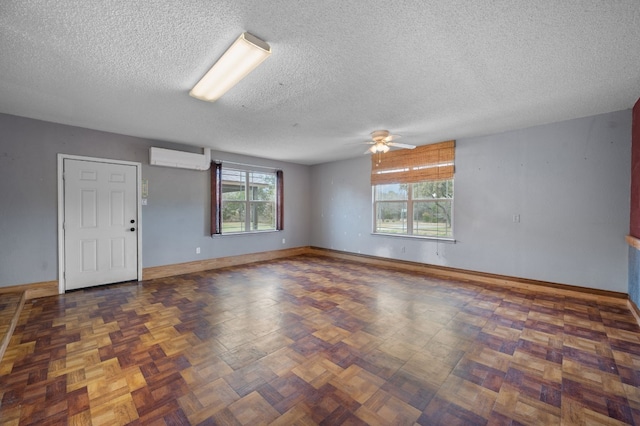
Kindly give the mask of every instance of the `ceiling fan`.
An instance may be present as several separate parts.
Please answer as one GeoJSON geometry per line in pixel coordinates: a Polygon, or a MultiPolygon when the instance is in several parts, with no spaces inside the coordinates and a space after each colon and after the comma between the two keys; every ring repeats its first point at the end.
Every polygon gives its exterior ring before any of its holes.
{"type": "Polygon", "coordinates": [[[387,130],[376,130],[371,133],[371,141],[365,143],[372,145],[365,153],[366,154],[370,153],[377,154],[385,153],[389,151],[391,147],[406,149],[413,149],[417,146],[413,145],[405,144],[394,142],[392,141],[401,137],[397,135],[393,135],[387,130]]]}

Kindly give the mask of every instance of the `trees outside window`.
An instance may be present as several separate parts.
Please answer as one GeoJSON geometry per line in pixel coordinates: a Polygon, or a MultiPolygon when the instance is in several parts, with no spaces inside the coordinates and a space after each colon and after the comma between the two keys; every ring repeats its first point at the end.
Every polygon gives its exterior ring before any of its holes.
{"type": "Polygon", "coordinates": [[[374,185],[374,232],[378,233],[408,235],[425,237],[444,238],[448,239],[453,238],[452,210],[453,206],[453,179],[434,181],[426,181],[414,183],[374,185]]]}
{"type": "Polygon", "coordinates": [[[276,173],[248,171],[224,168],[221,173],[222,195],[221,211],[222,233],[276,230],[276,173]]]}
{"type": "Polygon", "coordinates": [[[455,141],[451,140],[417,147],[413,149],[393,150],[377,158],[372,155],[371,178],[373,198],[374,233],[445,239],[453,240],[453,210],[455,159],[455,141]]]}

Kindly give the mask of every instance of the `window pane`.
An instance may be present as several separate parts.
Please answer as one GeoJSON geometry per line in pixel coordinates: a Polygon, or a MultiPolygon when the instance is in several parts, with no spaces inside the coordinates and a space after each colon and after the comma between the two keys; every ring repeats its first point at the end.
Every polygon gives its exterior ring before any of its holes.
{"type": "Polygon", "coordinates": [[[275,230],[275,208],[276,206],[274,202],[250,202],[250,224],[251,230],[275,230]]]}
{"type": "Polygon", "coordinates": [[[276,230],[276,204],[277,180],[276,173],[231,169],[223,168],[221,176],[222,190],[222,200],[220,206],[222,213],[222,233],[247,232],[276,230]]]}
{"type": "Polygon", "coordinates": [[[242,200],[246,200],[245,186],[246,178],[246,172],[234,170],[227,170],[223,169],[222,174],[222,197],[223,201],[228,200],[232,200],[237,201],[242,200]]]}
{"type": "Polygon", "coordinates": [[[222,206],[222,232],[240,232],[245,231],[245,207],[246,203],[241,201],[223,201],[222,206]]]}
{"type": "Polygon", "coordinates": [[[276,176],[272,173],[265,173],[251,172],[249,176],[250,182],[250,200],[271,201],[275,201],[275,186],[276,176]]]}
{"type": "Polygon", "coordinates": [[[413,234],[416,235],[437,237],[446,238],[452,238],[451,208],[452,204],[450,200],[442,201],[419,201],[413,203],[413,234]]]}
{"type": "Polygon", "coordinates": [[[413,199],[417,200],[420,199],[430,199],[453,198],[453,180],[442,180],[440,181],[426,181],[412,184],[413,186],[413,199]]]}
{"type": "Polygon", "coordinates": [[[407,234],[407,222],[406,218],[407,206],[407,202],[377,202],[376,223],[376,228],[374,232],[403,234],[407,234]]]}
{"type": "Polygon", "coordinates": [[[407,200],[407,184],[387,184],[385,185],[375,185],[375,198],[377,201],[392,200],[407,200]]]}

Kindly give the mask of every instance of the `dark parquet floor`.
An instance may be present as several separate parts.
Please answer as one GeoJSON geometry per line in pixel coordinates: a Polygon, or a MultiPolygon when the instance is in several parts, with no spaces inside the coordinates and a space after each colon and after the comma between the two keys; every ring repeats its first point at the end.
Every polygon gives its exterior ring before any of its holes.
{"type": "Polygon", "coordinates": [[[88,289],[27,302],[0,367],[0,423],[4,425],[187,425],[258,425],[364,425],[417,424],[421,425],[640,424],[640,328],[623,302],[580,298],[430,278],[423,275],[309,255],[163,279],[88,289]]]}

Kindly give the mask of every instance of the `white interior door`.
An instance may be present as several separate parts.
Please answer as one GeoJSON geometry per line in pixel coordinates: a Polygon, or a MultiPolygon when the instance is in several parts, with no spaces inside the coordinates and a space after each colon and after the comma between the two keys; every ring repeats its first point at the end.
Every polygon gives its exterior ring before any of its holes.
{"type": "Polygon", "coordinates": [[[137,171],[136,166],[122,164],[80,160],[65,158],[63,167],[64,191],[64,278],[66,290],[138,279],[138,234],[137,171]]]}

